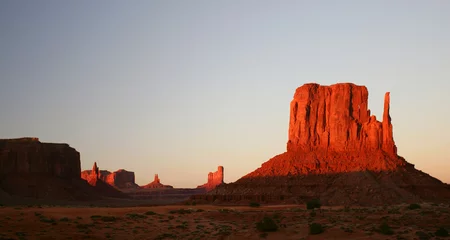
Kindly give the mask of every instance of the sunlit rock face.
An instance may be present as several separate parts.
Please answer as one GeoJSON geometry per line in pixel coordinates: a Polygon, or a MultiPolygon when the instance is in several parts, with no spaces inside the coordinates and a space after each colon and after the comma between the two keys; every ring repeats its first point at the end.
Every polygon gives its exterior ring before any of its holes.
{"type": "MultiPolygon", "coordinates": [[[[107,183],[112,186],[117,188],[120,189],[139,188],[139,187],[135,182],[135,176],[134,172],[123,170],[125,169],[120,169],[112,173],[106,170],[98,170],[97,172],[98,178],[102,179],[105,183],[107,183]]],[[[92,170],[86,170],[82,172],[81,173],[81,178],[86,179],[84,180],[89,180],[90,176],[91,177],[93,172],[95,176],[95,171],[96,163],[94,163],[94,169],[92,170]]]]}
{"type": "Polygon", "coordinates": [[[390,115],[390,92],[386,93],[384,99],[384,111],[381,123],[375,116],[371,115],[368,106],[368,91],[366,87],[348,83],[341,83],[327,86],[311,83],[297,88],[290,105],[287,151],[274,157],[262,164],[260,168],[244,176],[234,183],[220,185],[205,195],[192,197],[198,200],[217,201],[266,201],[299,203],[314,198],[320,199],[324,204],[333,205],[351,204],[364,205],[380,205],[388,203],[413,202],[423,200],[450,199],[450,192],[448,187],[440,181],[416,169],[403,158],[397,155],[397,150],[393,137],[393,128],[390,115]]]}
{"type": "Polygon", "coordinates": [[[154,181],[146,185],[140,187],[143,188],[151,188],[155,189],[162,188],[172,188],[174,187],[170,185],[166,185],[162,184],[159,178],[158,174],[155,174],[154,179],[154,181]]]}
{"type": "Polygon", "coordinates": [[[224,183],[224,170],[223,166],[218,166],[218,168],[216,172],[212,172],[208,173],[208,176],[207,183],[206,183],[202,185],[198,186],[198,188],[204,188],[208,191],[209,191],[220,185],[224,183]]]}

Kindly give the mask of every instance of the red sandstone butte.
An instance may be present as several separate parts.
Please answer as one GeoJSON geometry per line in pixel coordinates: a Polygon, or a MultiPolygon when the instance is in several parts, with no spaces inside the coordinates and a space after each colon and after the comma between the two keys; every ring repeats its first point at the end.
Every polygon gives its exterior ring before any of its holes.
{"type": "Polygon", "coordinates": [[[115,188],[103,180],[102,177],[101,172],[97,166],[96,162],[95,161],[92,169],[89,175],[83,174],[81,174],[83,178],[84,179],[100,193],[105,196],[114,197],[120,197],[118,198],[126,197],[126,195],[115,188]]]}
{"type": "MultiPolygon", "coordinates": [[[[118,170],[112,173],[106,170],[99,170],[99,176],[102,180],[110,185],[119,189],[138,188],[140,187],[135,183],[135,176],[134,172],[127,171],[123,169],[118,170]]],[[[81,173],[81,178],[88,180],[93,170],[86,170],[82,172],[81,173]]]]}
{"type": "Polygon", "coordinates": [[[218,170],[215,172],[210,172],[208,175],[207,183],[204,184],[197,187],[198,188],[204,188],[208,191],[209,191],[220,185],[224,183],[224,170],[223,166],[218,166],[218,170]]]}
{"type": "Polygon", "coordinates": [[[0,175],[15,174],[40,174],[48,176],[53,176],[68,179],[75,178],[79,178],[80,168],[80,154],[73,148],[72,148],[67,144],[41,143],[38,138],[20,138],[18,139],[0,139],[0,175]]]}
{"type": "Polygon", "coordinates": [[[154,189],[159,188],[173,188],[173,186],[167,185],[163,185],[160,181],[159,176],[158,178],[158,174],[155,174],[154,179],[154,181],[146,185],[140,187],[145,188],[150,188],[154,189]]]}
{"type": "Polygon", "coordinates": [[[6,139],[0,140],[0,195],[6,194],[14,199],[24,197],[49,200],[90,200],[101,199],[102,195],[80,178],[80,153],[67,144],[61,143],[41,143],[38,138],[20,138],[18,139],[6,139]]]}
{"type": "Polygon", "coordinates": [[[234,183],[219,186],[205,195],[192,197],[195,199],[211,201],[246,201],[285,202],[300,203],[315,198],[327,205],[377,205],[420,201],[425,200],[450,200],[450,189],[442,182],[416,169],[397,154],[397,150],[393,137],[393,129],[390,113],[390,93],[385,93],[383,118],[381,122],[368,110],[368,91],[366,87],[348,83],[343,83],[327,86],[311,83],[297,88],[290,104],[290,112],[287,151],[270,159],[259,168],[243,177],[234,183]]]}

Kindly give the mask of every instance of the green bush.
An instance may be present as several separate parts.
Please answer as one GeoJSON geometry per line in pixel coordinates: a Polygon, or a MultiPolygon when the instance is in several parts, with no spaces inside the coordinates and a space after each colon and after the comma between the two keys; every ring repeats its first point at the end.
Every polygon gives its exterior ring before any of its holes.
{"type": "Polygon", "coordinates": [[[148,211],[144,214],[147,215],[156,215],[156,213],[152,211],[148,211]]]}
{"type": "Polygon", "coordinates": [[[322,225],[318,223],[312,223],[312,225],[311,223],[309,227],[310,231],[310,234],[314,235],[319,234],[323,232],[324,232],[324,230],[322,225]]]}
{"type": "Polygon", "coordinates": [[[278,230],[278,227],[273,219],[269,217],[265,216],[261,221],[256,223],[256,227],[259,231],[264,232],[274,232],[278,230]]]}
{"type": "Polygon", "coordinates": [[[441,237],[445,237],[449,236],[449,234],[447,230],[443,228],[439,228],[435,233],[436,236],[441,237]]]}
{"type": "Polygon", "coordinates": [[[256,202],[250,202],[249,205],[251,207],[260,207],[260,203],[256,202]]]}
{"type": "Polygon", "coordinates": [[[411,203],[408,207],[409,210],[419,209],[422,207],[418,204],[414,203],[412,205],[411,203]]]}
{"type": "Polygon", "coordinates": [[[380,225],[379,230],[380,233],[386,235],[390,235],[394,234],[394,232],[391,228],[387,223],[384,223],[380,225]]]}
{"type": "Polygon", "coordinates": [[[319,200],[317,199],[313,199],[315,200],[308,201],[306,205],[307,207],[307,209],[311,209],[320,208],[321,206],[321,204],[319,200]]]}

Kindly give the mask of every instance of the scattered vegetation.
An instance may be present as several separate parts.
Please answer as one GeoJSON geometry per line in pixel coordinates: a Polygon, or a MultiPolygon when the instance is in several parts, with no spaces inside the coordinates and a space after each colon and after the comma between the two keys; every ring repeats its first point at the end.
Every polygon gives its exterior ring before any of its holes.
{"type": "Polygon", "coordinates": [[[256,223],[256,227],[259,231],[264,232],[273,232],[278,230],[278,226],[277,225],[273,219],[267,216],[265,216],[262,220],[256,223]]]}
{"type": "Polygon", "coordinates": [[[319,200],[318,199],[314,199],[309,201],[308,201],[306,205],[307,207],[307,209],[311,209],[320,208],[321,206],[321,204],[319,200]]]}
{"type": "Polygon", "coordinates": [[[155,239],[155,240],[170,239],[176,239],[177,237],[176,235],[169,233],[165,233],[158,235],[155,239]]]}
{"type": "Polygon", "coordinates": [[[324,229],[322,225],[318,223],[313,223],[309,225],[309,230],[310,234],[314,235],[319,234],[324,232],[324,229]]]}
{"type": "Polygon", "coordinates": [[[193,212],[189,209],[179,209],[177,210],[172,210],[168,212],[171,214],[190,214],[193,212]]]}
{"type": "Polygon", "coordinates": [[[441,227],[441,228],[438,229],[435,233],[436,236],[441,237],[448,237],[449,235],[448,231],[445,229],[441,227]]]}
{"type": "Polygon", "coordinates": [[[256,202],[250,202],[249,205],[251,207],[260,207],[260,203],[256,202]]]}
{"type": "Polygon", "coordinates": [[[418,204],[415,203],[411,204],[408,206],[409,211],[410,210],[420,209],[422,207],[418,204]]]}
{"type": "Polygon", "coordinates": [[[384,224],[381,224],[378,230],[381,234],[387,235],[391,235],[395,233],[394,232],[390,226],[386,223],[382,223],[384,224]]]}
{"type": "Polygon", "coordinates": [[[149,211],[145,212],[145,215],[156,215],[156,213],[152,211],[149,211]]]}
{"type": "Polygon", "coordinates": [[[144,219],[148,217],[144,216],[146,215],[134,213],[130,213],[126,215],[128,216],[127,217],[131,219],[144,219]]]}
{"type": "Polygon", "coordinates": [[[65,217],[62,218],[58,220],[61,222],[69,222],[69,218],[65,217]]]}

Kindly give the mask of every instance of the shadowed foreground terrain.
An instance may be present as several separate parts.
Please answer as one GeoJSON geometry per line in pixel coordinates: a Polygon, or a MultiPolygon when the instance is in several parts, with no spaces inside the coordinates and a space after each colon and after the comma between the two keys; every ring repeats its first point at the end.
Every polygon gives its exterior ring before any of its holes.
{"type": "MultiPolygon", "coordinates": [[[[122,208],[61,207],[43,206],[13,207],[2,207],[0,211],[0,239],[258,239],[262,238],[271,239],[440,239],[435,236],[441,227],[440,233],[450,230],[450,206],[446,204],[437,204],[425,203],[420,205],[396,205],[381,207],[324,207],[313,210],[307,210],[305,205],[249,206],[230,207],[206,205],[189,205],[122,208]],[[257,229],[257,223],[265,217],[270,217],[277,229],[273,232],[265,232],[257,229]],[[321,226],[311,229],[310,226],[321,226]]],[[[265,229],[269,230],[272,226],[268,224],[265,229]]]]}

